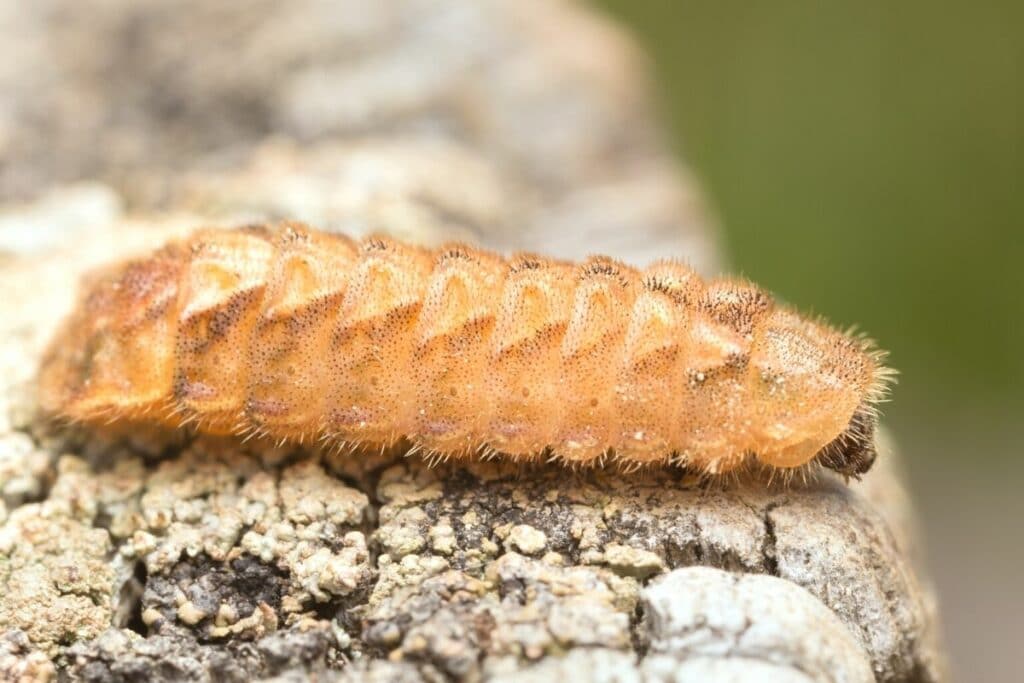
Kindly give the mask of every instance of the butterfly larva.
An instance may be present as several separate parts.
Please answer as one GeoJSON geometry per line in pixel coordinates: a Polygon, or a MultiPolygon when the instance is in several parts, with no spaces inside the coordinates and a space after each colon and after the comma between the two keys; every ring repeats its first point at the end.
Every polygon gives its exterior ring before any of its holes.
{"type": "Polygon", "coordinates": [[[710,474],[730,471],[750,456],[771,467],[794,468],[814,459],[847,475],[865,472],[874,460],[874,409],[888,373],[870,344],[776,306],[769,295],[745,281],[724,279],[705,282],[680,262],[663,261],[639,271],[602,256],[575,265],[524,253],[507,259],[459,244],[430,251],[377,236],[358,242],[291,223],[282,226],[200,231],[149,256],[95,273],[84,285],[79,304],[46,354],[40,373],[40,403],[47,412],[80,422],[145,420],[173,426],[192,423],[201,431],[379,446],[404,438],[429,455],[469,457],[552,458],[574,464],[601,463],[609,456],[628,465],[671,461],[710,474]]]}

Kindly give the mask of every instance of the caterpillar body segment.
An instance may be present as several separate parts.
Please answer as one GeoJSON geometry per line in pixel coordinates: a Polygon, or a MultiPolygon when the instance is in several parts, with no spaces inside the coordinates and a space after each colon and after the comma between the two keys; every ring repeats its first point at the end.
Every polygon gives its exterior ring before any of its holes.
{"type": "Polygon", "coordinates": [[[203,432],[382,447],[404,438],[426,454],[443,457],[553,458],[569,464],[601,464],[610,458],[631,465],[673,462],[710,474],[730,472],[751,458],[777,468],[795,468],[814,460],[851,476],[867,470],[873,460],[874,408],[888,374],[871,345],[776,305],[768,294],[743,280],[703,280],[685,265],[665,260],[640,270],[601,256],[575,265],[526,253],[505,258],[460,244],[430,251],[378,236],[358,242],[291,223],[279,226],[199,231],[144,258],[113,266],[86,279],[78,305],[47,352],[40,371],[40,404],[48,413],[86,423],[146,420],[173,427],[191,424],[203,432]]]}

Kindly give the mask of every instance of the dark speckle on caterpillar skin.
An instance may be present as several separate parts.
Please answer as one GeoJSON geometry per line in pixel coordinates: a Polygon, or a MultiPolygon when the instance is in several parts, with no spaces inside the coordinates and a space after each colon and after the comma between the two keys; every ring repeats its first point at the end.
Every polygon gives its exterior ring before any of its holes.
{"type": "Polygon", "coordinates": [[[202,230],[143,259],[112,267],[84,285],[80,304],[51,345],[39,373],[41,405],[50,414],[85,423],[144,420],[172,427],[190,424],[200,431],[382,448],[402,438],[429,458],[503,457],[519,461],[552,460],[572,466],[674,464],[713,476],[732,472],[750,460],[788,472],[814,462],[851,477],[865,473],[874,460],[875,409],[890,375],[873,346],[777,305],[769,294],[744,280],[720,279],[705,282],[681,262],[659,261],[640,271],[606,257],[593,257],[578,265],[524,253],[508,259],[458,243],[430,251],[383,237],[354,241],[288,223],[231,230],[202,230]]]}
{"type": "Polygon", "coordinates": [[[520,256],[520,257],[511,261],[509,271],[511,275],[519,272],[531,270],[539,270],[542,266],[542,262],[539,258],[530,256],[520,256]]]}

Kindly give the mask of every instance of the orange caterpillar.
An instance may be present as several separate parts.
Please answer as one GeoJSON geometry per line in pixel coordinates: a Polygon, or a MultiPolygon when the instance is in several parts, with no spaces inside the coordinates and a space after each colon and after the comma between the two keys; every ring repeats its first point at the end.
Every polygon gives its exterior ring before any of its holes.
{"type": "Polygon", "coordinates": [[[549,458],[572,464],[600,464],[609,458],[627,465],[678,463],[708,475],[729,472],[749,459],[778,468],[795,468],[813,460],[849,476],[867,471],[874,459],[875,408],[888,374],[871,345],[776,306],[769,295],[745,281],[723,279],[704,282],[686,266],[666,260],[639,271],[602,256],[574,264],[523,254],[506,258],[458,244],[431,251],[377,236],[359,242],[296,225],[201,231],[141,259],[117,265],[89,277],[77,307],[46,354],[40,373],[40,404],[46,412],[85,423],[144,420],[174,427],[193,424],[199,431],[383,448],[402,438],[432,457],[549,458]]]}

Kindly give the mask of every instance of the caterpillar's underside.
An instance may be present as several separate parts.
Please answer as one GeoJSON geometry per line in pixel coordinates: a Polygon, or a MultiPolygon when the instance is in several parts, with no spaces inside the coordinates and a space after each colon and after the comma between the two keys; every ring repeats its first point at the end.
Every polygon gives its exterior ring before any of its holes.
{"type": "Polygon", "coordinates": [[[524,253],[507,259],[459,244],[430,251],[377,236],[360,242],[290,224],[280,226],[200,231],[151,255],[97,272],[85,283],[79,304],[49,349],[40,372],[40,401],[46,411],[78,422],[148,421],[170,426],[193,424],[199,431],[381,447],[404,437],[425,454],[469,458],[496,455],[517,459],[547,458],[573,464],[603,463],[609,458],[628,464],[676,462],[705,473],[728,473],[750,457],[778,468],[795,468],[814,459],[847,475],[866,471],[873,460],[874,409],[887,373],[869,344],[775,305],[769,295],[744,280],[704,280],[680,263],[665,260],[640,271],[601,256],[576,265],[524,253]]]}

